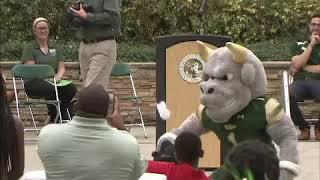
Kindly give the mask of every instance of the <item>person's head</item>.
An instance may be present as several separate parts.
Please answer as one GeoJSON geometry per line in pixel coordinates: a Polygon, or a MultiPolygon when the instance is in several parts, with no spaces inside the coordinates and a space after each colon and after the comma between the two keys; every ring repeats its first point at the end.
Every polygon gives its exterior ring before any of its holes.
{"type": "Polygon", "coordinates": [[[108,93],[107,93],[102,85],[94,84],[90,84],[90,85],[81,89],[78,94],[78,98],[76,104],[76,114],[82,113],[80,114],[84,115],[82,114],[92,115],[98,117],[106,117],[108,110],[110,102],[110,98],[108,93]]]}
{"type": "Polygon", "coordinates": [[[8,105],[6,95],[6,89],[5,84],[1,70],[0,71],[0,148],[0,179],[7,179],[8,174],[8,170],[10,166],[9,157],[9,138],[8,133],[10,130],[8,124],[8,105]]]}
{"type": "Polygon", "coordinates": [[[316,14],[312,16],[309,24],[309,29],[311,33],[318,33],[316,34],[320,35],[320,14],[316,14]]]}
{"type": "Polygon", "coordinates": [[[48,20],[42,17],[39,17],[34,20],[32,25],[33,29],[35,35],[38,40],[47,40],[49,35],[49,24],[48,20]]]}
{"type": "Polygon", "coordinates": [[[188,132],[184,132],[177,136],[177,137],[174,144],[175,150],[175,155],[178,163],[182,163],[197,164],[200,157],[203,157],[203,153],[204,153],[202,149],[202,145],[200,137],[192,133],[188,132]]]}
{"type": "Polygon", "coordinates": [[[227,173],[221,180],[241,180],[244,178],[251,179],[250,177],[251,175],[253,180],[278,180],[280,172],[279,161],[275,148],[270,145],[257,140],[251,140],[249,141],[245,141],[235,146],[228,154],[224,163],[223,167],[227,173]]]}

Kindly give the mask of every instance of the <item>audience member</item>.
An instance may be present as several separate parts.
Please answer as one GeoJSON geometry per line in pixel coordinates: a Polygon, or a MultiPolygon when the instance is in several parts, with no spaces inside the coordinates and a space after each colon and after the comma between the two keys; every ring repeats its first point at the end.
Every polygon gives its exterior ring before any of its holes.
{"type": "Polygon", "coordinates": [[[5,84],[3,76],[0,70],[0,180],[17,180],[23,175],[24,167],[24,129],[23,124],[18,118],[14,118],[12,113],[8,102],[5,84]]]}
{"type": "Polygon", "coordinates": [[[120,4],[121,0],[84,0],[79,2],[79,5],[72,6],[70,9],[78,23],[77,23],[80,27],[77,35],[81,42],[79,46],[79,56],[80,68],[84,86],[86,86],[92,83],[101,84],[107,91],[109,79],[113,65],[116,61],[116,37],[120,36],[120,4]]]}
{"type": "Polygon", "coordinates": [[[48,125],[42,129],[39,136],[38,149],[38,153],[43,163],[46,172],[47,180],[59,180],[63,179],[70,180],[104,180],[108,179],[117,180],[136,180],[144,173],[146,166],[146,162],[142,157],[140,153],[139,146],[135,138],[126,131],[120,115],[120,108],[117,98],[115,98],[113,114],[108,119],[108,124],[106,118],[109,106],[110,99],[108,94],[102,85],[92,84],[79,91],[76,106],[76,114],[70,122],[61,125],[55,124],[48,125]]]}
{"type": "MultiPolygon", "coordinates": [[[[298,106],[298,102],[305,99],[313,99],[320,100],[320,14],[311,17],[309,24],[309,30],[311,34],[308,40],[301,42],[296,42],[292,48],[291,46],[292,59],[291,68],[291,72],[294,78],[294,82],[289,86],[290,104],[291,116],[294,122],[299,128],[301,132],[299,136],[299,140],[310,140],[310,128],[308,122],[304,118],[302,113],[298,106]]],[[[320,140],[320,121],[318,121],[315,126],[315,132],[316,140],[320,140]]]]}
{"type": "MultiPolygon", "coordinates": [[[[33,31],[35,35],[36,39],[27,44],[23,51],[21,59],[23,63],[28,64],[46,64],[51,66],[56,72],[56,77],[57,81],[63,80],[65,71],[64,58],[62,50],[59,46],[49,41],[49,23],[47,19],[41,17],[34,20],[33,25],[33,31]]],[[[25,82],[25,87],[26,93],[30,96],[42,97],[51,100],[55,99],[55,91],[54,86],[50,83],[44,80],[38,79],[34,79],[29,81],[25,82]]],[[[63,120],[69,119],[69,113],[72,118],[73,114],[73,103],[69,102],[73,99],[77,91],[76,87],[71,83],[62,86],[58,86],[59,99],[61,102],[61,114],[63,120]]],[[[48,105],[48,113],[50,117],[50,122],[54,122],[57,112],[56,107],[52,105],[48,105]]]]}
{"type": "Polygon", "coordinates": [[[199,160],[199,158],[203,156],[202,144],[199,137],[189,132],[182,132],[176,139],[174,145],[175,152],[177,163],[173,162],[153,161],[152,160],[148,161],[148,165],[147,172],[153,173],[164,174],[166,175],[168,180],[207,180],[209,179],[203,170],[197,169],[197,165],[199,160]]]}
{"type": "Polygon", "coordinates": [[[280,172],[279,164],[279,160],[275,148],[263,142],[256,140],[251,140],[249,141],[245,141],[240,143],[233,148],[229,153],[226,158],[223,168],[219,169],[219,170],[223,171],[222,176],[217,180],[244,180],[242,179],[251,180],[278,180],[280,172]]]}

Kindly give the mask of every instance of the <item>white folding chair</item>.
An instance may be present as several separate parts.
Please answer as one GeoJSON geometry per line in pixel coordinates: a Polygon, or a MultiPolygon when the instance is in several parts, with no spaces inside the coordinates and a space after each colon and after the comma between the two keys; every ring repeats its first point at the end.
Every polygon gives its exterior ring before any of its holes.
{"type": "MultiPolygon", "coordinates": [[[[292,82],[293,84],[293,76],[289,73],[287,71],[283,71],[282,74],[282,92],[281,92],[283,104],[285,108],[285,113],[290,117],[291,117],[290,108],[289,88],[289,87],[292,82]]],[[[315,118],[306,118],[308,119],[304,119],[311,125],[314,125],[315,122],[319,120],[315,118]]],[[[305,99],[299,103],[299,105],[303,105],[303,103],[308,103],[308,101],[313,101],[310,103],[315,103],[317,102],[313,99],[305,99]]]]}
{"type": "Polygon", "coordinates": [[[55,106],[58,112],[55,121],[59,120],[60,123],[62,123],[62,119],[60,109],[60,103],[58,95],[57,87],[57,83],[55,77],[55,73],[52,67],[48,66],[50,65],[35,64],[29,65],[31,64],[19,64],[14,66],[12,70],[13,74],[13,83],[15,95],[16,105],[16,109],[18,118],[20,118],[20,105],[23,105],[28,106],[29,111],[32,119],[33,127],[35,128],[25,128],[25,131],[37,131],[39,134],[39,130],[35,121],[33,112],[32,111],[32,106],[42,104],[50,104],[55,106]],[[19,81],[21,85],[23,90],[24,90],[24,81],[32,80],[33,79],[39,79],[48,80],[48,82],[52,82],[53,85],[55,90],[55,100],[46,100],[42,97],[30,97],[24,92],[25,96],[25,100],[19,100],[18,92],[17,87],[19,81]]]}
{"type": "Polygon", "coordinates": [[[142,114],[141,109],[141,97],[137,95],[137,94],[134,82],[132,76],[131,71],[128,64],[124,63],[116,63],[118,64],[114,64],[113,69],[112,67],[111,77],[127,77],[130,79],[132,91],[132,95],[126,96],[120,96],[119,99],[122,100],[129,100],[134,102],[136,106],[137,110],[137,111],[139,114],[140,119],[140,123],[133,123],[127,124],[125,125],[130,127],[133,126],[140,126],[142,127],[144,132],[144,135],[147,139],[147,135],[146,131],[142,114]]]}

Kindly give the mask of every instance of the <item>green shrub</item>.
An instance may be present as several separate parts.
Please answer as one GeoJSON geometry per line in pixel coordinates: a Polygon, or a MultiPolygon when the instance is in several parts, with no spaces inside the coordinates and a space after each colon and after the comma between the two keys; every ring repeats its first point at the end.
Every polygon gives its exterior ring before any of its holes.
{"type": "Polygon", "coordinates": [[[281,40],[271,41],[257,42],[259,43],[249,44],[245,46],[252,51],[261,61],[289,61],[291,58],[289,47],[293,42],[293,41],[287,39],[283,39],[281,40]]]}
{"type": "MultiPolygon", "coordinates": [[[[269,53],[261,51],[266,44],[274,42],[281,37],[303,39],[307,33],[306,25],[311,15],[316,12],[320,12],[320,8],[318,0],[279,0],[275,1],[261,0],[217,0],[213,2],[209,1],[209,6],[203,22],[204,28],[207,34],[224,35],[229,36],[236,42],[247,44],[252,44],[257,43],[257,52],[263,59],[269,57],[269,53]]],[[[202,0],[122,0],[121,14],[122,16],[122,29],[123,35],[120,42],[118,55],[122,61],[149,61],[155,59],[154,46],[150,45],[154,43],[155,37],[165,35],[191,33],[198,33],[200,25],[197,15],[198,8],[202,0]],[[126,44],[122,48],[122,43],[126,44]]],[[[0,10],[1,14],[0,19],[1,24],[0,33],[0,57],[2,61],[6,59],[13,60],[18,59],[24,43],[33,39],[32,27],[31,26],[32,22],[35,18],[40,16],[45,17],[50,21],[50,32],[52,39],[60,42],[65,47],[65,52],[67,59],[77,59],[77,44],[78,40],[75,39],[75,32],[68,28],[64,19],[66,9],[72,0],[0,0],[0,10]]],[[[275,57],[270,59],[285,59],[288,57],[281,52],[274,51],[275,57]]],[[[281,44],[275,44],[276,47],[281,44]]]]}
{"type": "MultiPolygon", "coordinates": [[[[155,61],[155,46],[148,44],[144,44],[136,42],[137,43],[131,42],[122,42],[118,43],[117,56],[117,61],[128,62],[148,62],[155,61]]],[[[26,41],[20,42],[22,41],[11,41],[3,44],[0,48],[1,53],[0,56],[0,61],[19,61],[23,49],[27,42],[26,41]]],[[[79,41],[70,40],[70,41],[53,40],[63,49],[64,55],[66,61],[78,61],[78,55],[79,41]]]]}
{"type": "Polygon", "coordinates": [[[155,48],[154,46],[149,44],[145,44],[130,42],[123,42],[118,44],[118,61],[127,62],[154,62],[155,60],[155,48]]]}

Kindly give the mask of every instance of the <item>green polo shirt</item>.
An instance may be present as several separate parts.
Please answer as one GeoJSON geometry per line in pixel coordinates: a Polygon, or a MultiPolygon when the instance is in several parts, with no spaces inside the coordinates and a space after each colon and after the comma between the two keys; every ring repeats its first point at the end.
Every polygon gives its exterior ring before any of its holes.
{"type": "Polygon", "coordinates": [[[106,118],[86,118],[78,116],[74,116],[70,122],[63,124],[51,124],[44,127],[39,135],[38,148],[38,154],[43,163],[46,172],[47,180],[128,180],[136,180],[144,173],[147,164],[145,159],[141,156],[139,146],[137,140],[126,131],[120,131],[108,125],[106,118]]]}
{"type": "Polygon", "coordinates": [[[40,48],[39,44],[34,40],[35,41],[32,41],[25,46],[21,57],[22,62],[24,62],[30,60],[34,60],[36,64],[46,64],[50,66],[57,72],[58,68],[58,65],[59,61],[63,61],[64,59],[64,57],[61,48],[55,44],[49,42],[49,49],[47,54],[44,53],[40,48]]]}
{"type": "Polygon", "coordinates": [[[77,35],[81,39],[94,40],[98,38],[115,37],[120,36],[120,26],[121,22],[120,11],[120,7],[119,0],[82,0],[83,3],[92,8],[92,12],[89,12],[84,24],[80,28],[77,35]]]}
{"type": "MultiPolygon", "coordinates": [[[[310,43],[306,41],[304,42],[297,42],[290,47],[291,55],[291,56],[295,56],[301,54],[301,52],[302,54],[309,44],[310,43]]],[[[296,73],[295,73],[294,77],[295,81],[297,79],[308,79],[306,78],[313,79],[320,79],[320,73],[314,73],[302,70],[296,73]]],[[[307,65],[316,65],[320,64],[320,44],[317,44],[314,48],[311,55],[310,59],[307,63],[307,65]]]]}

